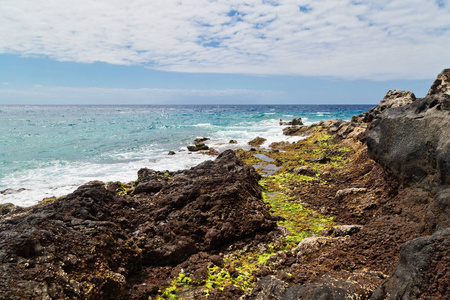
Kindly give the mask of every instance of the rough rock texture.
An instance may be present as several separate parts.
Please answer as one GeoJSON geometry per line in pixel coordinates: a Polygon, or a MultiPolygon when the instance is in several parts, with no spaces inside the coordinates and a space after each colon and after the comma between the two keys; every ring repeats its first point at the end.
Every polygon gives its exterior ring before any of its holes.
{"type": "Polygon", "coordinates": [[[303,125],[302,119],[300,118],[294,118],[290,121],[282,121],[281,118],[279,123],[280,125],[289,126],[299,126],[303,125]]]}
{"type": "Polygon", "coordinates": [[[422,237],[407,242],[400,252],[399,262],[392,275],[387,279],[383,283],[374,293],[371,298],[372,300],[393,299],[438,299],[432,296],[441,295],[443,299],[450,299],[450,227],[445,230],[439,231],[430,236],[422,237]]]}
{"type": "Polygon", "coordinates": [[[367,144],[370,156],[390,171],[405,184],[417,183],[422,182],[425,187],[450,184],[450,95],[440,94],[420,99],[409,105],[390,109],[384,112],[374,124],[373,128],[367,138],[367,144]]]}
{"type": "MultiPolygon", "coordinates": [[[[247,238],[255,239],[255,233],[271,231],[277,225],[262,201],[258,183],[259,175],[249,166],[238,160],[232,151],[226,151],[213,162],[207,161],[194,168],[174,174],[165,174],[147,169],[140,170],[137,188],[127,194],[120,193],[120,185],[94,181],[80,187],[73,193],[50,204],[36,206],[17,213],[2,215],[0,221],[0,255],[1,266],[0,296],[5,299],[61,299],[66,298],[89,299],[146,299],[166,283],[174,266],[184,262],[195,253],[217,250],[247,238]]],[[[218,261],[213,257],[210,261],[218,261]]]]}
{"type": "Polygon", "coordinates": [[[444,69],[437,77],[435,81],[433,83],[428,93],[427,92],[427,97],[432,95],[439,94],[450,94],[450,69],[444,69]]]}
{"type": "Polygon", "coordinates": [[[415,94],[409,91],[393,90],[389,90],[385,96],[378,105],[368,111],[363,113],[358,116],[354,116],[351,121],[358,122],[362,122],[366,123],[371,122],[376,119],[378,119],[380,114],[387,109],[392,108],[404,106],[413,102],[416,100],[415,94]]]}

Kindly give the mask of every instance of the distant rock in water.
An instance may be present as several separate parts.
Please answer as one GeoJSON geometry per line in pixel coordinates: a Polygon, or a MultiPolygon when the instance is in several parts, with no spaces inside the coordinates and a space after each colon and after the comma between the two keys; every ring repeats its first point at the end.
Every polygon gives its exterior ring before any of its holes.
{"type": "Polygon", "coordinates": [[[267,139],[258,136],[254,139],[248,142],[248,145],[253,146],[258,146],[258,147],[262,145],[266,140],[267,139]]]}
{"type": "Polygon", "coordinates": [[[279,123],[280,125],[289,126],[299,126],[303,125],[302,119],[300,118],[294,118],[290,121],[282,121],[280,118],[280,123],[279,123]]]}
{"type": "Polygon", "coordinates": [[[385,96],[378,105],[368,111],[361,114],[352,118],[352,122],[362,123],[360,122],[367,123],[371,122],[375,119],[379,118],[379,115],[386,109],[398,107],[410,104],[416,100],[415,94],[409,91],[393,90],[389,90],[385,96]]]}

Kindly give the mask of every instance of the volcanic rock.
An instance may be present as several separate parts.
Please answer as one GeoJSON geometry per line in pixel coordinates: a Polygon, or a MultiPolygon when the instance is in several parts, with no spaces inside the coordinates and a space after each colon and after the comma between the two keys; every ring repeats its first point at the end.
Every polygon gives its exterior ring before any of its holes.
{"type": "MultiPolygon", "coordinates": [[[[154,286],[161,286],[169,275],[171,266],[181,263],[195,253],[220,249],[244,239],[255,238],[256,233],[268,232],[276,228],[276,220],[271,217],[268,209],[261,199],[261,194],[258,184],[259,176],[254,169],[236,158],[235,153],[228,149],[214,161],[207,161],[191,169],[170,174],[144,169],[139,170],[139,185],[141,190],[135,189],[133,194],[116,193],[116,185],[95,181],[85,184],[72,193],[49,204],[28,208],[17,214],[11,213],[0,216],[0,255],[1,267],[0,296],[6,299],[62,299],[66,298],[89,299],[132,299],[134,291],[147,298],[159,290],[154,286]],[[142,285],[149,276],[153,283],[148,285],[142,285]]],[[[212,255],[213,262],[220,264],[222,259],[212,255]]]]}
{"type": "Polygon", "coordinates": [[[407,242],[402,248],[400,254],[399,262],[393,273],[374,293],[371,298],[372,300],[391,299],[430,299],[437,295],[441,295],[443,299],[450,299],[450,290],[448,285],[450,281],[450,274],[448,271],[450,268],[450,228],[437,232],[430,236],[422,237],[407,242]]]}
{"type": "Polygon", "coordinates": [[[415,101],[409,105],[386,110],[373,125],[372,129],[367,138],[367,143],[369,155],[391,172],[405,184],[417,183],[422,182],[424,187],[429,187],[439,185],[450,185],[450,95],[443,94],[429,96],[415,101]]]}
{"type": "Polygon", "coordinates": [[[375,119],[378,119],[380,114],[387,109],[392,108],[404,106],[410,104],[416,100],[415,94],[409,91],[393,90],[389,90],[385,96],[378,105],[368,111],[361,114],[352,118],[352,121],[360,123],[360,122],[367,123],[371,122],[375,119]]]}
{"type": "Polygon", "coordinates": [[[427,97],[432,95],[441,94],[445,94],[449,95],[450,93],[450,69],[444,69],[437,77],[435,81],[433,83],[430,89],[427,94],[427,97]]]}
{"type": "Polygon", "coordinates": [[[280,125],[289,126],[299,126],[303,125],[302,119],[300,118],[294,118],[290,121],[285,122],[280,119],[279,125],[280,123],[280,125]]]}

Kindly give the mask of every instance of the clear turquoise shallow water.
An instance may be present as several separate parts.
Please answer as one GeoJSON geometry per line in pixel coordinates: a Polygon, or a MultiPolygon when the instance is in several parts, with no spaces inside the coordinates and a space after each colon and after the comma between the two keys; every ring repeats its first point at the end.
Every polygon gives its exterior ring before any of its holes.
{"type": "Polygon", "coordinates": [[[235,148],[246,147],[246,143],[257,136],[262,136],[268,139],[267,145],[273,141],[286,140],[278,119],[289,120],[295,117],[301,117],[306,125],[322,120],[338,118],[348,120],[354,115],[371,108],[367,105],[350,106],[304,105],[269,105],[253,106],[235,105],[233,106],[0,106],[0,203],[12,202],[17,205],[29,206],[36,203],[44,197],[59,196],[69,193],[78,186],[90,180],[114,181],[118,180],[126,182],[136,179],[138,170],[142,167],[148,167],[157,170],[177,170],[191,167],[211,157],[196,153],[190,153],[185,149],[197,137],[209,137],[208,145],[221,151],[231,147],[235,148]],[[227,142],[232,138],[238,141],[238,145],[231,145],[227,142]],[[177,152],[173,157],[166,154],[171,150],[177,152]]]}

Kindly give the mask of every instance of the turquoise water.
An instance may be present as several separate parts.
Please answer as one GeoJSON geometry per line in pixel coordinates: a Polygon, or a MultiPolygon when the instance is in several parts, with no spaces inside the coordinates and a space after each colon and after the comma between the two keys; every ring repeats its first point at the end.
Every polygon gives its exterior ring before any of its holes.
{"type": "Polygon", "coordinates": [[[71,192],[78,186],[90,180],[114,181],[118,180],[127,182],[136,179],[136,172],[144,166],[158,170],[176,170],[189,168],[211,157],[196,153],[190,153],[185,149],[197,137],[209,137],[208,145],[220,151],[230,148],[248,147],[247,142],[257,136],[262,136],[268,139],[268,143],[287,139],[282,133],[282,127],[278,125],[279,119],[289,120],[295,117],[301,117],[306,125],[321,120],[336,118],[347,120],[355,115],[372,107],[367,105],[351,106],[283,106],[270,105],[252,106],[232,106],[0,106],[0,122],[1,126],[0,143],[0,203],[11,202],[18,205],[30,206],[43,198],[51,196],[60,196],[71,192]],[[231,145],[227,142],[232,138],[238,141],[238,145],[231,145]],[[177,155],[167,156],[168,151],[175,151],[177,155]]]}

